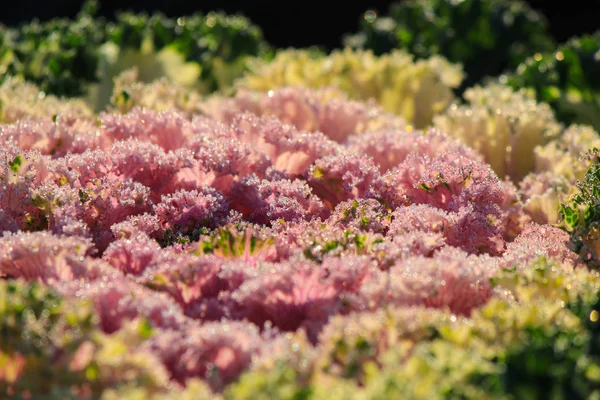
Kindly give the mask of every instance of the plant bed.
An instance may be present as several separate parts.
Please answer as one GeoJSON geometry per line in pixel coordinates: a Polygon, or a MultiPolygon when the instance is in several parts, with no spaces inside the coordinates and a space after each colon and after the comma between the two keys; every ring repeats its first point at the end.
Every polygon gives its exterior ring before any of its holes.
{"type": "MultiPolygon", "coordinates": [[[[143,60],[164,61],[159,49],[176,50],[179,72],[201,67],[201,73],[188,81],[176,80],[164,71],[145,76],[146,62],[133,57],[112,72],[103,90],[103,106],[89,96],[101,77],[95,64],[103,52],[88,48],[95,73],[67,80],[83,90],[61,91],[53,74],[29,75],[16,68],[15,31],[1,38],[0,66],[8,64],[0,92],[0,398],[19,399],[582,399],[600,396],[598,211],[600,138],[592,126],[573,124],[516,79],[525,71],[467,88],[459,98],[454,93],[470,70],[436,55],[423,60],[398,50],[386,55],[346,48],[327,54],[309,49],[280,49],[271,57],[265,44],[233,51],[222,62],[236,71],[221,83],[215,74],[221,70],[183,45],[196,36],[207,40],[213,34],[197,27],[181,36],[189,24],[219,25],[198,17],[180,21],[123,14],[117,28],[97,42],[112,41],[118,54],[153,44],[143,60]]],[[[93,27],[97,20],[86,14],[75,21],[50,22],[38,43],[48,43],[57,25],[71,32],[85,19],[93,27]]]]}

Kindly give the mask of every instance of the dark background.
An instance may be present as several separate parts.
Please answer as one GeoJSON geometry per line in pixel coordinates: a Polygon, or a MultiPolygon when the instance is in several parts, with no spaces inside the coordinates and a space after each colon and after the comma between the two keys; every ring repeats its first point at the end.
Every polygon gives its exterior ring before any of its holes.
{"type": "MultiPolygon", "coordinates": [[[[242,13],[262,28],[266,40],[277,47],[305,47],[316,44],[331,48],[339,46],[343,34],[357,31],[360,16],[366,9],[373,9],[382,12],[386,12],[391,1],[365,0],[323,0],[319,1],[303,0],[285,0],[281,1],[247,0],[196,1],[192,0],[99,0],[99,14],[112,19],[116,11],[122,10],[145,11],[149,12],[160,11],[171,17],[175,17],[201,11],[221,10],[230,13],[242,13]]],[[[567,40],[571,36],[594,32],[600,28],[600,0],[528,0],[531,6],[546,15],[549,21],[551,33],[560,42],[567,40]]],[[[12,7],[3,6],[0,15],[0,23],[7,25],[15,25],[35,18],[46,20],[55,17],[74,17],[81,7],[82,0],[20,0],[13,3],[12,7]]]]}

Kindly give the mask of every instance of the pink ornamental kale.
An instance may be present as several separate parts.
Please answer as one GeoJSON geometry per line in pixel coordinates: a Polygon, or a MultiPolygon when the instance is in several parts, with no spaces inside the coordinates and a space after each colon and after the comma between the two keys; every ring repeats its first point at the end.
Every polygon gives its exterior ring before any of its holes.
{"type": "Polygon", "coordinates": [[[572,249],[572,244],[568,233],[558,228],[547,225],[541,225],[533,223],[528,223],[524,228],[521,234],[512,242],[507,245],[506,253],[500,262],[505,267],[522,267],[539,257],[544,257],[558,261],[565,269],[571,269],[579,264],[578,256],[572,249]]]}
{"type": "Polygon", "coordinates": [[[36,207],[31,205],[31,191],[42,183],[48,176],[48,159],[34,151],[22,152],[14,146],[9,145],[0,149],[0,230],[15,232],[19,230],[29,230],[38,226],[43,229],[44,221],[39,220],[36,207]]]}
{"type": "Polygon", "coordinates": [[[283,331],[294,331],[300,328],[305,329],[309,338],[315,342],[320,331],[330,316],[343,311],[343,296],[359,292],[363,284],[374,278],[378,271],[374,262],[368,257],[326,258],[319,267],[304,263],[299,265],[283,263],[263,266],[253,272],[239,271],[236,277],[231,270],[221,275],[242,283],[230,294],[233,305],[233,315],[253,322],[261,327],[271,325],[283,331]]]}
{"type": "Polygon", "coordinates": [[[257,115],[273,116],[283,122],[294,125],[298,130],[310,132],[320,131],[335,142],[344,142],[349,136],[362,133],[372,129],[399,128],[405,125],[402,118],[390,114],[386,114],[378,107],[373,104],[353,101],[348,100],[345,95],[334,89],[315,90],[298,87],[282,88],[264,93],[254,93],[246,91],[239,91],[234,99],[212,101],[205,105],[206,111],[214,117],[222,121],[231,122],[239,112],[250,112],[257,115]]]}
{"type": "Polygon", "coordinates": [[[429,233],[421,231],[414,231],[409,233],[394,234],[383,240],[376,243],[372,246],[371,254],[379,269],[384,270],[389,270],[389,268],[401,261],[415,256],[432,257],[436,251],[447,245],[445,237],[440,233],[429,233]]]}
{"type": "Polygon", "coordinates": [[[148,288],[169,294],[182,307],[186,314],[194,318],[205,319],[219,319],[223,316],[231,314],[223,310],[218,311],[214,309],[212,313],[206,314],[206,306],[217,306],[216,299],[220,292],[228,290],[228,282],[219,277],[224,261],[212,256],[202,256],[198,257],[187,254],[178,254],[172,251],[165,250],[153,260],[138,281],[148,288]],[[217,313],[218,317],[210,317],[217,313]]]}
{"type": "Polygon", "coordinates": [[[216,390],[222,389],[225,385],[238,377],[244,370],[248,368],[254,356],[258,355],[263,345],[263,340],[256,326],[243,322],[224,321],[193,325],[184,331],[178,330],[163,330],[153,337],[144,347],[148,351],[157,355],[175,380],[183,384],[189,379],[195,377],[204,378],[216,390]]]}
{"type": "Polygon", "coordinates": [[[59,115],[52,121],[44,120],[26,119],[20,120],[12,124],[0,125],[0,143],[12,143],[23,151],[34,150],[54,158],[63,157],[69,153],[82,153],[88,149],[103,148],[109,145],[109,140],[91,120],[75,118],[71,116],[59,115]]]}
{"type": "Polygon", "coordinates": [[[461,154],[470,159],[483,162],[482,156],[474,150],[438,130],[419,131],[415,130],[406,131],[395,129],[397,130],[381,130],[349,137],[347,145],[352,152],[369,155],[378,164],[381,172],[386,172],[398,166],[410,155],[414,153],[432,158],[443,158],[447,156],[454,157],[454,154],[461,154]]]}
{"type": "Polygon", "coordinates": [[[68,184],[77,188],[85,186],[107,176],[116,181],[130,179],[143,185],[150,189],[150,196],[153,201],[160,200],[161,195],[170,193],[183,188],[190,190],[212,183],[214,178],[202,167],[192,173],[188,171],[198,166],[192,157],[184,153],[168,153],[158,146],[150,143],[133,140],[128,140],[115,143],[107,152],[97,150],[78,154],[70,155],[52,162],[49,167],[52,172],[52,177],[57,184],[68,184]]]}
{"type": "Polygon", "coordinates": [[[143,317],[149,320],[153,326],[164,328],[180,328],[185,324],[186,320],[180,307],[166,294],[155,292],[122,277],[116,269],[113,275],[106,274],[93,281],[85,280],[62,283],[53,286],[58,293],[67,298],[71,297],[83,299],[89,298],[93,303],[96,311],[99,316],[102,329],[107,333],[112,333],[120,329],[124,323],[138,317],[143,317]]]}
{"type": "Polygon", "coordinates": [[[273,117],[258,117],[252,114],[246,113],[236,116],[232,122],[231,127],[236,138],[263,153],[270,158],[273,167],[278,170],[294,176],[303,174],[317,158],[328,156],[340,150],[340,146],[328,139],[320,132],[311,133],[299,131],[291,125],[285,124],[273,117]]]}
{"type": "Polygon", "coordinates": [[[127,216],[140,214],[148,210],[150,206],[149,193],[148,188],[139,183],[130,180],[116,181],[107,178],[100,180],[97,185],[91,185],[84,188],[80,189],[80,201],[85,207],[85,214],[81,217],[94,230],[101,230],[98,235],[105,235],[104,233],[109,231],[111,226],[116,223],[125,220],[127,216]]]}
{"type": "Polygon", "coordinates": [[[373,249],[374,245],[384,240],[384,235],[351,227],[345,227],[318,220],[307,222],[302,221],[294,223],[282,224],[273,223],[270,234],[274,237],[279,259],[293,259],[301,257],[321,264],[325,255],[333,255],[342,257],[352,255],[361,255],[370,253],[373,249]]]}
{"type": "Polygon", "coordinates": [[[450,228],[452,217],[448,212],[428,205],[423,204],[421,205],[414,205],[397,208],[392,214],[392,221],[390,225],[390,230],[389,235],[393,236],[416,231],[420,231],[426,233],[439,233],[444,234],[450,228]]]}
{"type": "Polygon", "coordinates": [[[332,209],[341,202],[359,198],[366,197],[371,187],[380,177],[378,170],[371,159],[364,156],[346,153],[342,153],[321,158],[315,161],[308,172],[308,176],[307,181],[312,188],[314,193],[325,201],[332,209]]]}
{"type": "Polygon", "coordinates": [[[488,253],[496,255],[501,254],[505,247],[501,227],[489,220],[489,215],[477,210],[471,205],[460,208],[458,212],[446,211],[426,205],[415,205],[411,206],[400,207],[392,214],[394,218],[390,228],[390,235],[401,234],[417,231],[430,234],[441,234],[448,245],[458,247],[470,253],[488,253]]]}
{"type": "Polygon", "coordinates": [[[261,180],[255,175],[249,175],[234,185],[231,193],[232,207],[243,214],[245,218],[249,221],[261,224],[266,224],[274,220],[293,221],[304,219],[308,220],[318,217],[327,217],[329,211],[320,199],[312,193],[311,188],[303,181],[296,179],[292,181],[286,179],[270,180],[261,180]]]}
{"type": "Polygon", "coordinates": [[[245,282],[231,295],[236,304],[237,314],[241,319],[246,319],[260,326],[264,326],[267,321],[283,331],[294,331],[300,327],[304,327],[307,331],[309,337],[315,340],[319,331],[325,324],[330,316],[340,307],[338,295],[339,291],[336,287],[325,281],[325,275],[323,270],[309,268],[305,266],[293,267],[289,265],[281,264],[273,267],[267,272],[245,282]]]}
{"type": "Polygon", "coordinates": [[[57,235],[77,236],[89,238],[92,238],[91,227],[81,218],[85,213],[85,206],[82,202],[84,192],[75,189],[68,185],[64,185],[60,186],[52,182],[47,182],[31,190],[28,203],[35,212],[30,212],[28,219],[28,225],[34,230],[45,229],[57,235]]]}
{"type": "Polygon", "coordinates": [[[271,161],[266,154],[239,140],[231,137],[220,137],[214,138],[204,135],[199,135],[192,138],[187,150],[181,149],[175,153],[180,157],[195,160],[179,172],[180,180],[185,181],[187,176],[199,174],[194,169],[201,171],[210,171],[213,181],[210,185],[227,194],[230,190],[233,183],[248,175],[255,174],[260,177],[264,177],[268,168],[271,167],[271,161]]]}
{"type": "Polygon", "coordinates": [[[154,205],[154,212],[157,217],[161,231],[175,235],[185,235],[194,234],[203,228],[215,228],[224,223],[229,211],[229,203],[223,195],[214,189],[210,188],[206,188],[199,191],[194,190],[190,191],[182,190],[170,195],[163,196],[160,203],[154,205]]]}
{"type": "Polygon", "coordinates": [[[83,278],[93,278],[108,272],[110,268],[99,261],[88,257],[93,252],[91,240],[79,237],[60,237],[44,232],[26,233],[22,232],[17,234],[8,233],[0,238],[0,277],[17,278],[23,278],[29,281],[54,282],[67,282],[83,278]]]}
{"type": "MultiPolygon", "coordinates": [[[[197,377],[221,391],[259,360],[275,361],[269,352],[278,346],[288,349],[301,342],[313,351],[328,347],[318,338],[333,317],[371,314],[384,308],[394,314],[407,307],[433,308],[467,317],[494,296],[490,281],[502,268],[523,267],[539,256],[557,260],[567,272],[577,265],[566,232],[544,225],[529,224],[514,184],[499,180],[476,152],[435,130],[423,132],[390,129],[384,115],[371,114],[369,105],[325,98],[323,92],[284,89],[265,96],[233,99],[247,113],[231,112],[224,123],[204,117],[136,109],[125,115],[101,114],[99,127],[90,118],[58,117],[53,123],[27,120],[0,127],[0,230],[0,278],[33,280],[49,286],[65,299],[88,298],[97,313],[100,329],[114,339],[130,321],[141,318],[151,326],[136,351],[147,351],[161,360],[177,387],[197,377]]],[[[324,340],[336,335],[329,330],[324,340]]]]}
{"type": "Polygon", "coordinates": [[[142,273],[160,254],[160,245],[142,232],[132,237],[126,238],[122,238],[111,243],[105,251],[102,258],[113,267],[127,274],[138,275],[142,273]]]}
{"type": "Polygon", "coordinates": [[[41,191],[36,192],[35,202],[46,212],[45,216],[49,222],[49,227],[57,233],[76,234],[88,234],[93,238],[97,248],[102,252],[115,238],[110,228],[114,224],[124,221],[127,217],[144,213],[150,209],[149,189],[139,183],[108,175],[96,180],[78,189],[66,186],[62,189],[56,190],[56,186],[44,186],[41,191]]]}
{"type": "Polygon", "coordinates": [[[391,304],[404,306],[421,305],[434,308],[445,308],[456,314],[469,315],[473,309],[485,304],[492,294],[490,279],[496,272],[496,266],[486,258],[471,256],[455,248],[448,247],[437,252],[433,258],[425,257],[414,257],[403,260],[391,268],[387,274],[381,274],[378,280],[374,280],[362,288],[359,296],[361,308],[372,309],[391,304]]]}
{"type": "Polygon", "coordinates": [[[141,108],[135,108],[125,115],[113,114],[101,114],[99,118],[103,135],[110,138],[114,141],[120,141],[130,139],[136,139],[146,141],[157,145],[167,151],[180,148],[185,147],[189,137],[192,133],[192,124],[187,120],[183,114],[169,111],[157,112],[141,108]]]}
{"type": "Polygon", "coordinates": [[[442,155],[439,159],[432,159],[426,156],[411,155],[399,166],[389,171],[373,183],[370,196],[378,199],[393,208],[413,204],[427,204],[446,211],[464,214],[463,223],[467,227],[474,224],[484,230],[488,226],[494,230],[498,229],[498,235],[509,240],[517,235],[526,219],[513,185],[500,181],[487,165],[465,157],[458,153],[442,155]],[[468,213],[474,213],[473,219],[469,217],[468,213]]]}
{"type": "Polygon", "coordinates": [[[326,280],[337,292],[343,294],[339,297],[342,298],[344,293],[358,293],[363,285],[377,277],[378,273],[375,262],[369,256],[350,256],[346,257],[326,257],[320,267],[326,272],[327,276],[326,280]]]}
{"type": "Polygon", "coordinates": [[[111,230],[116,239],[132,238],[140,234],[146,235],[154,239],[160,238],[163,234],[158,217],[156,215],[148,213],[131,216],[124,221],[112,225],[111,230]]]}
{"type": "Polygon", "coordinates": [[[446,210],[456,210],[466,203],[479,200],[483,204],[501,201],[501,190],[498,184],[498,179],[487,165],[464,156],[460,153],[445,154],[437,158],[432,158],[414,153],[409,156],[397,167],[389,171],[374,183],[373,188],[375,196],[380,198],[387,204],[394,208],[406,204],[428,204],[446,210]],[[482,195],[488,192],[488,198],[474,198],[473,195],[482,195]]]}
{"type": "Polygon", "coordinates": [[[142,142],[135,140],[129,140],[115,143],[111,149],[111,165],[113,165],[111,172],[125,178],[129,178],[150,188],[152,201],[158,202],[163,194],[169,194],[181,189],[191,190],[198,189],[213,183],[215,177],[185,150],[180,150],[173,152],[165,152],[162,148],[147,142],[142,142]]]}

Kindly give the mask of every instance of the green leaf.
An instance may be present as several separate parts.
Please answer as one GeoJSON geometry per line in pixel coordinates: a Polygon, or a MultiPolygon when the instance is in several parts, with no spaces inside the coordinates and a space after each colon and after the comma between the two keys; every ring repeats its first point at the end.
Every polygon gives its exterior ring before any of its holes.
{"type": "Polygon", "coordinates": [[[17,155],[10,163],[9,161],[9,166],[12,172],[14,173],[18,173],[23,162],[23,159],[21,155],[17,155]]]}

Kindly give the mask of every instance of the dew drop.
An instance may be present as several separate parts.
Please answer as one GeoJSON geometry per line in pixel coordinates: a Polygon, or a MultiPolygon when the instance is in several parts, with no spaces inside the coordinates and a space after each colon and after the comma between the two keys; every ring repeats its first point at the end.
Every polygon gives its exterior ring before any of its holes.
{"type": "Polygon", "coordinates": [[[372,10],[369,10],[364,13],[364,17],[365,21],[369,23],[373,23],[377,17],[377,13],[376,12],[372,10]]]}

